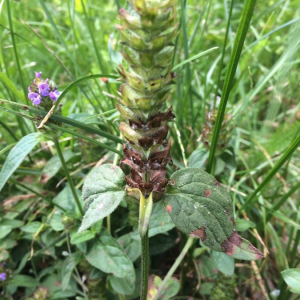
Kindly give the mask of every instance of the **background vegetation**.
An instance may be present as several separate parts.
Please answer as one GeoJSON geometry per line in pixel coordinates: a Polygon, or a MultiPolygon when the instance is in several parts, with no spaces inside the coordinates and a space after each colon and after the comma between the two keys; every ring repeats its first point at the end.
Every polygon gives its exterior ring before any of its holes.
{"type": "MultiPolygon", "coordinates": [[[[220,181],[228,186],[237,209],[242,207],[236,217],[237,229],[266,255],[265,259],[257,262],[235,261],[235,276],[226,273],[226,261],[220,262],[197,244],[191,249],[175,276],[181,281],[180,299],[187,299],[187,295],[201,299],[296,299],[297,295],[291,293],[280,273],[284,270],[299,267],[300,259],[299,247],[300,235],[299,217],[300,195],[300,153],[298,149],[277,172],[272,173],[271,179],[259,195],[247,207],[242,205],[300,134],[299,70],[300,56],[300,29],[299,0],[273,1],[269,0],[257,2],[228,103],[226,114],[230,120],[226,126],[231,138],[226,152],[220,157],[215,167],[215,174],[220,181]],[[231,288],[235,296],[222,295],[231,288]],[[232,276],[222,278],[223,274],[232,276]]],[[[86,175],[95,165],[113,161],[116,154],[106,148],[117,149],[117,141],[99,134],[100,129],[118,138],[118,114],[115,109],[115,99],[106,94],[117,95],[118,82],[110,78],[108,83],[105,74],[117,75],[116,69],[122,58],[119,53],[117,25],[118,7],[127,7],[124,1],[67,0],[39,1],[35,0],[9,1],[10,12],[6,2],[2,0],[0,4],[0,98],[28,106],[27,87],[34,78],[34,71],[42,71],[42,77],[52,79],[61,92],[77,78],[92,74],[104,74],[101,78],[89,79],[70,89],[63,100],[62,115],[81,122],[63,128],[76,132],[78,136],[65,132],[60,138],[60,145],[76,187],[80,188],[86,175]],[[86,125],[95,128],[96,132],[87,131],[86,125]],[[92,141],[83,140],[87,135],[92,141]],[[15,34],[12,41],[12,27],[15,34]]],[[[80,264],[68,281],[69,287],[62,293],[61,283],[63,279],[62,266],[66,267],[66,252],[84,251],[65,234],[77,224],[76,217],[55,211],[53,201],[72,211],[69,203],[74,203],[54,144],[46,138],[27,157],[1,191],[0,238],[0,260],[7,263],[1,267],[11,282],[8,286],[4,281],[1,287],[16,300],[35,296],[39,285],[47,288],[47,298],[33,299],[73,299],[86,296],[84,275],[92,281],[92,267],[80,264]],[[36,254],[28,262],[33,250],[36,254]]],[[[171,129],[173,165],[170,171],[183,167],[186,157],[189,166],[203,167],[208,155],[201,138],[207,113],[217,107],[244,1],[235,0],[231,11],[231,1],[182,1],[178,2],[178,19],[180,23],[180,33],[177,39],[174,66],[208,49],[218,47],[207,54],[177,68],[177,85],[169,104],[173,106],[177,122],[171,129]],[[228,38],[224,43],[229,19],[228,38]],[[180,146],[179,129],[184,149],[180,146]]],[[[155,236],[150,239],[151,273],[164,277],[181,250],[187,238],[173,228],[167,236],[157,231],[155,236]]],[[[20,110],[0,103],[0,165],[3,165],[11,147],[25,135],[36,131],[35,123],[14,113],[20,110]]],[[[111,232],[113,237],[120,238],[131,231],[129,209],[122,207],[111,215],[111,232]]],[[[119,291],[106,284],[106,276],[97,274],[97,297],[123,297],[119,291]]],[[[35,117],[34,113],[21,109],[21,113],[35,117]]],[[[131,257],[138,269],[139,263],[136,257],[131,257]]],[[[91,233],[98,234],[101,225],[91,233]]]]}

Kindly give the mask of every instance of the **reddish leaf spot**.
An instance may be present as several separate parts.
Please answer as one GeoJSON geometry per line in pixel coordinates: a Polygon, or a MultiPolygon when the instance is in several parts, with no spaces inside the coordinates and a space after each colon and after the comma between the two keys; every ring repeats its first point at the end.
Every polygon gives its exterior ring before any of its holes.
{"type": "Polygon", "coordinates": [[[211,191],[208,189],[206,189],[204,193],[205,198],[206,197],[209,197],[211,195],[211,191]]]}
{"type": "Polygon", "coordinates": [[[214,180],[214,183],[217,185],[215,186],[220,186],[220,183],[216,180],[214,180]]]}
{"type": "Polygon", "coordinates": [[[99,78],[105,83],[109,82],[108,81],[108,78],[104,77],[99,78]]]}
{"type": "Polygon", "coordinates": [[[190,235],[192,237],[200,237],[201,241],[204,243],[206,240],[207,239],[205,227],[203,226],[199,229],[197,229],[191,232],[190,235]]]}
{"type": "Polygon", "coordinates": [[[169,205],[167,205],[167,212],[170,213],[172,209],[173,208],[169,205]]]}
{"type": "Polygon", "coordinates": [[[60,282],[56,281],[55,281],[54,285],[56,286],[60,286],[62,284],[60,282]]]}
{"type": "Polygon", "coordinates": [[[176,184],[176,180],[175,179],[171,179],[169,182],[170,185],[172,186],[176,184]]]}
{"type": "Polygon", "coordinates": [[[103,209],[104,205],[103,201],[101,204],[100,202],[100,205],[96,208],[99,210],[103,209]]]}

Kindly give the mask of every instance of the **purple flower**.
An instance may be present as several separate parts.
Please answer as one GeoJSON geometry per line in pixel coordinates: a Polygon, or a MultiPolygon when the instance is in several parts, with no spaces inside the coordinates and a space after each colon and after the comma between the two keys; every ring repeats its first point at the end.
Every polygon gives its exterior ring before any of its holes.
{"type": "Polygon", "coordinates": [[[60,93],[56,88],[55,90],[50,92],[49,96],[52,101],[56,101],[60,95],[60,93]]]}
{"type": "Polygon", "coordinates": [[[40,78],[41,77],[41,73],[43,72],[35,72],[35,77],[40,78]]]}
{"type": "Polygon", "coordinates": [[[40,95],[38,93],[30,92],[29,94],[28,92],[28,97],[32,102],[35,105],[37,105],[41,103],[42,99],[40,95]]]}
{"type": "Polygon", "coordinates": [[[6,279],[6,273],[1,273],[0,276],[0,280],[5,281],[6,279]]]}
{"type": "Polygon", "coordinates": [[[43,83],[39,85],[39,93],[40,95],[45,97],[49,95],[50,88],[48,84],[47,83],[43,83]]]}

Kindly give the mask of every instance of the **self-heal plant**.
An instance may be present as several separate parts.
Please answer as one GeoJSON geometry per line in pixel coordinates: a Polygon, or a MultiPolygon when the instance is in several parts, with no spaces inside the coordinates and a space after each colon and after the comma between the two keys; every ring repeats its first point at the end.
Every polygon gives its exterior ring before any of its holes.
{"type": "Polygon", "coordinates": [[[123,9],[119,11],[121,24],[117,26],[120,33],[123,49],[122,54],[126,62],[126,66],[120,65],[119,72],[123,83],[120,88],[117,108],[120,113],[120,130],[127,142],[123,147],[124,158],[120,162],[120,167],[129,166],[130,172],[126,177],[121,169],[113,165],[104,165],[95,170],[88,176],[83,188],[83,198],[88,209],[84,217],[80,231],[85,230],[112,212],[124,198],[126,194],[133,197],[139,201],[139,231],[142,246],[141,285],[140,299],[144,300],[147,296],[148,274],[148,227],[154,202],[162,200],[172,220],[181,231],[193,237],[199,238],[203,244],[213,250],[223,252],[230,256],[240,259],[258,259],[263,257],[262,253],[240,236],[236,231],[231,197],[226,189],[212,176],[199,168],[184,168],[172,174],[170,180],[166,178],[167,166],[172,160],[170,155],[171,145],[167,140],[169,128],[167,122],[175,118],[171,107],[164,111],[163,109],[172,89],[176,75],[172,71],[171,62],[174,50],[173,41],[177,34],[177,25],[174,0],[159,1],[141,0],[129,0],[132,9],[130,13],[123,9]]]}

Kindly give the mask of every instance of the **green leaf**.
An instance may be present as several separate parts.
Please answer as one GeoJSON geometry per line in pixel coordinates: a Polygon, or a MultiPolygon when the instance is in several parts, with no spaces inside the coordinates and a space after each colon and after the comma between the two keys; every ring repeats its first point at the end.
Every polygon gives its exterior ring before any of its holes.
{"type": "Polygon", "coordinates": [[[88,230],[85,231],[80,233],[76,232],[72,232],[70,235],[71,239],[70,240],[71,244],[75,244],[82,243],[89,240],[93,239],[95,237],[95,233],[92,232],[88,230]]]}
{"type": "Polygon", "coordinates": [[[62,267],[62,289],[63,291],[67,288],[71,278],[72,273],[78,263],[81,261],[82,257],[81,253],[73,253],[66,258],[62,267]]]}
{"type": "MultiPolygon", "coordinates": [[[[66,184],[65,188],[57,195],[54,197],[53,202],[54,204],[58,204],[68,212],[74,212],[75,214],[77,206],[71,189],[69,185],[70,184],[66,184]]],[[[77,194],[80,199],[81,195],[80,190],[76,189],[77,194]]]]}
{"type": "Polygon", "coordinates": [[[124,235],[119,238],[118,237],[118,241],[124,249],[126,254],[130,259],[133,263],[141,254],[141,244],[140,240],[134,239],[132,237],[134,233],[132,232],[129,233],[124,235]]]}
{"type": "Polygon", "coordinates": [[[285,270],[281,272],[283,278],[287,284],[288,285],[291,287],[291,292],[295,293],[300,294],[300,268],[293,268],[291,269],[285,270]]]}
{"type": "MultiPolygon", "coordinates": [[[[167,282],[164,288],[160,294],[158,298],[158,300],[166,300],[171,298],[176,295],[179,291],[180,287],[180,284],[178,280],[174,278],[170,278],[167,282]]],[[[151,275],[149,276],[148,285],[148,289],[147,300],[153,300],[162,282],[162,280],[159,276],[151,275]]]]}
{"type": "Polygon", "coordinates": [[[8,225],[4,225],[0,226],[0,239],[2,239],[8,235],[12,230],[12,227],[8,225]]]}
{"type": "Polygon", "coordinates": [[[104,227],[101,232],[100,238],[94,242],[91,248],[85,256],[85,257],[91,265],[97,268],[106,273],[110,273],[119,278],[124,278],[129,286],[134,286],[135,280],[135,273],[133,265],[131,261],[124,252],[125,252],[123,248],[109,233],[104,227]]]}
{"type": "Polygon", "coordinates": [[[87,229],[114,211],[123,199],[125,195],[125,176],[122,170],[118,167],[114,166],[111,164],[106,164],[94,169],[87,177],[83,185],[82,196],[85,204],[88,208],[84,216],[81,227],[79,229],[79,233],[87,229]]]}
{"type": "Polygon", "coordinates": [[[39,285],[39,282],[37,280],[30,276],[24,275],[15,275],[10,281],[9,283],[12,285],[22,287],[35,287],[39,285]]]}
{"type": "Polygon", "coordinates": [[[13,148],[8,155],[6,160],[2,168],[0,175],[0,192],[6,182],[16,169],[17,169],[24,159],[30,152],[40,141],[42,137],[43,136],[39,133],[32,133],[28,135],[27,135],[20,140],[13,148]]]}
{"type": "Polygon", "coordinates": [[[22,227],[21,228],[22,231],[29,233],[36,233],[40,228],[42,224],[41,222],[35,221],[30,223],[29,223],[22,227]]]}
{"type": "Polygon", "coordinates": [[[171,181],[175,184],[169,186],[165,198],[168,213],[175,224],[180,230],[193,237],[199,237],[204,245],[215,251],[223,252],[233,257],[233,258],[251,260],[262,258],[263,254],[247,241],[239,236],[234,227],[233,206],[231,198],[226,188],[217,182],[215,178],[199,168],[187,168],[174,172],[171,177],[171,181]]]}
{"type": "Polygon", "coordinates": [[[228,276],[233,276],[234,272],[234,259],[231,257],[230,257],[224,253],[220,252],[212,251],[211,254],[212,259],[214,260],[215,264],[219,271],[228,276]]]}
{"type": "Polygon", "coordinates": [[[239,231],[245,231],[249,229],[250,228],[255,228],[256,226],[257,225],[253,222],[249,220],[243,219],[237,219],[239,218],[235,219],[236,226],[236,230],[239,231]]]}
{"type": "Polygon", "coordinates": [[[135,289],[134,285],[129,285],[125,278],[119,278],[115,276],[111,275],[109,277],[109,281],[112,287],[116,292],[120,294],[129,295],[133,293],[135,289]]]}

